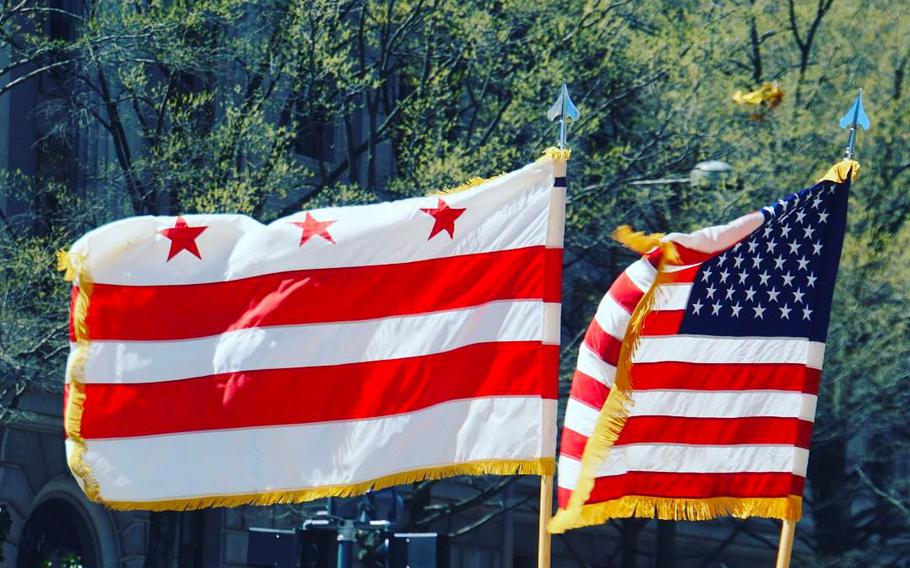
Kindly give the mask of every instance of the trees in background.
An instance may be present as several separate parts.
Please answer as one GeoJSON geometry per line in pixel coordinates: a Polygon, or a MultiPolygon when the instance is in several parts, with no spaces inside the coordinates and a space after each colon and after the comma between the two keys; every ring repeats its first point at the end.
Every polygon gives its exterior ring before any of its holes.
{"type": "MultiPolygon", "coordinates": [[[[853,3],[744,0],[733,2],[448,2],[441,0],[280,0],[128,1],[112,3],[4,2],[0,14],[0,43],[7,54],[0,67],[0,97],[40,81],[42,98],[30,114],[40,127],[34,147],[57,159],[30,172],[5,172],[0,182],[8,203],[0,211],[0,421],[21,412],[17,403],[29,389],[59,391],[66,348],[67,287],[53,271],[52,254],[94,226],[128,215],[188,212],[241,212],[265,221],[304,207],[394,199],[509,170],[535,158],[556,136],[543,114],[565,78],[583,117],[572,129],[563,326],[565,381],[574,362],[574,351],[604,289],[632,257],[608,240],[613,227],[624,222],[647,231],[685,230],[724,221],[810,183],[838,158],[847,135],[835,126],[860,86],[865,88],[873,129],[858,141],[863,171],[855,186],[813,443],[805,508],[814,532],[800,531],[820,565],[895,564],[910,552],[907,428],[903,415],[910,395],[909,292],[910,149],[906,75],[910,53],[910,23],[897,17],[900,3],[865,0],[853,3]],[[723,186],[632,184],[684,172],[708,157],[733,164],[736,176],[723,186]],[[731,92],[755,88],[766,82],[777,83],[786,95],[777,108],[745,109],[731,103],[731,92]]],[[[634,547],[635,530],[623,530],[627,547],[634,547]]],[[[165,561],[175,553],[167,544],[158,555],[165,561]]],[[[161,521],[162,540],[175,525],[161,521]]]]}

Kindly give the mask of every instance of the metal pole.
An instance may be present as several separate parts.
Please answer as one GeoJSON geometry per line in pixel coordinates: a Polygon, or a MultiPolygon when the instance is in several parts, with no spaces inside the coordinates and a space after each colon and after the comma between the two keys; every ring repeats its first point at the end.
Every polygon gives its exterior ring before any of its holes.
{"type": "Polygon", "coordinates": [[[339,529],[337,539],[338,545],[337,568],[353,568],[353,545],[355,541],[355,529],[353,520],[345,519],[339,529]]]}

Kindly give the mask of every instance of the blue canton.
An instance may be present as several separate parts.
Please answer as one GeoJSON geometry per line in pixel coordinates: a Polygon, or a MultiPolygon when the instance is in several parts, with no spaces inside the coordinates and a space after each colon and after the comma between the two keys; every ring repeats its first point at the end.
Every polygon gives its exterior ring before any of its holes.
{"type": "Polygon", "coordinates": [[[821,182],[762,209],[765,220],[762,226],[731,248],[703,263],[694,282],[680,330],[684,334],[730,336],[801,337],[823,342],[826,338],[833,292],[845,229],[849,183],[821,182]]]}

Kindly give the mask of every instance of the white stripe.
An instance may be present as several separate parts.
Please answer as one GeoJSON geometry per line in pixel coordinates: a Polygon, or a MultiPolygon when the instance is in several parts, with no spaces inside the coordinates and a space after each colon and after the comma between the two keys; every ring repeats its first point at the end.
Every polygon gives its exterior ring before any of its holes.
{"type": "Polygon", "coordinates": [[[664,266],[664,272],[675,272],[680,271],[687,270],[694,267],[700,266],[701,263],[694,263],[696,264],[680,265],[668,265],[670,264],[664,266]]]}
{"type": "Polygon", "coordinates": [[[825,344],[801,338],[761,337],[725,337],[682,335],[673,336],[643,336],[634,356],[635,362],[644,363],[672,361],[706,364],[717,363],[755,363],[802,364],[815,369],[821,369],[824,356],[825,344]]]}
{"type": "Polygon", "coordinates": [[[616,368],[603,360],[586,345],[583,342],[579,347],[579,353],[577,363],[577,370],[589,376],[595,380],[608,387],[612,387],[615,379],[616,368]]]}
{"type": "MultiPolygon", "coordinates": [[[[85,369],[85,383],[142,383],[198,377],[227,372],[346,364],[435,354],[478,343],[505,341],[542,341],[544,311],[557,305],[533,301],[499,301],[471,308],[408,316],[349,322],[244,329],[204,338],[174,341],[92,341],[85,369]]],[[[558,336],[550,341],[558,343],[558,336]]]]}
{"type": "Polygon", "coordinates": [[[692,284],[662,284],[655,289],[654,302],[653,310],[684,310],[687,304],[692,288],[692,284]]]}
{"type": "Polygon", "coordinates": [[[603,331],[617,339],[621,340],[625,335],[631,316],[622,306],[618,304],[611,294],[607,293],[603,297],[599,305],[594,318],[603,331]]]}
{"type": "MultiPolygon", "coordinates": [[[[613,447],[603,465],[599,468],[597,477],[620,475],[633,471],[661,473],[790,473],[805,477],[809,453],[807,449],[780,445],[750,445],[722,446],[655,444],[634,444],[613,447]]],[[[580,461],[567,456],[559,456],[559,487],[575,489],[580,469],[580,461]]]]}
{"type": "MultiPolygon", "coordinates": [[[[101,498],[113,501],[148,501],[314,488],[322,486],[357,483],[405,471],[484,460],[505,460],[551,458],[555,451],[556,401],[530,397],[505,397],[450,402],[413,413],[375,419],[253,429],[241,429],[122,439],[88,440],[85,458],[100,485],[101,498]]],[[[72,452],[72,444],[67,440],[67,451],[72,452]]]]}
{"type": "Polygon", "coordinates": [[[251,218],[238,215],[184,215],[188,226],[208,226],[196,239],[202,261],[184,250],[167,262],[171,241],[158,232],[175,226],[175,217],[134,217],[109,224],[89,232],[72,246],[72,255],[87,254],[89,270],[95,282],[130,285],[153,285],[213,282],[293,270],[390,264],[476,253],[546,245],[553,179],[553,160],[541,160],[522,169],[489,181],[476,188],[443,196],[429,196],[371,205],[319,209],[308,212],[319,221],[335,221],[328,229],[336,245],[316,235],[300,247],[301,229],[290,223],[304,221],[305,211],[275,221],[267,226],[251,218]],[[455,223],[454,239],[444,232],[429,238],[435,219],[420,208],[436,208],[440,198],[452,208],[466,209],[455,223]]]}
{"type": "Polygon", "coordinates": [[[634,262],[625,270],[625,274],[642,293],[646,293],[649,289],[655,278],[657,273],[652,264],[643,258],[634,262]]]}
{"type": "Polygon", "coordinates": [[[728,224],[704,228],[689,234],[675,233],[670,233],[663,238],[664,241],[670,241],[678,243],[690,249],[710,254],[728,248],[747,236],[760,227],[764,221],[764,217],[760,212],[756,211],[740,217],[728,224]]]}
{"type": "Polygon", "coordinates": [[[632,392],[633,404],[630,410],[630,416],[666,416],[704,418],[786,417],[814,421],[817,397],[807,393],[779,391],[700,391],[678,390],[647,390],[632,392]]]}
{"type": "Polygon", "coordinates": [[[591,436],[597,423],[600,411],[584,403],[569,397],[565,412],[564,428],[571,430],[586,437],[591,436]]]}

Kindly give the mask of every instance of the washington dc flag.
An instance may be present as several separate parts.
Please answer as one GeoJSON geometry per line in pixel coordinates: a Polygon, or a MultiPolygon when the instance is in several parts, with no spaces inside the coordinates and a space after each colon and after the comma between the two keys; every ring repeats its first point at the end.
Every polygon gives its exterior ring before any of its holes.
{"type": "Polygon", "coordinates": [[[554,533],[619,517],[637,517],[673,520],[704,520],[723,515],[768,517],[794,520],[799,518],[833,291],[845,229],[849,184],[847,170],[859,167],[854,163],[841,163],[822,182],[727,224],[685,234],[646,237],[623,228],[616,238],[645,255],[619,276],[603,299],[581,345],[562,432],[558,476],[559,511],[549,526],[554,533]]]}
{"type": "Polygon", "coordinates": [[[80,238],[60,260],[73,282],[70,355],[67,369],[65,420],[69,466],[90,498],[114,508],[159,510],[301,501],[330,495],[344,496],[401,483],[461,474],[551,474],[554,468],[562,240],[565,196],[564,157],[552,153],[531,165],[463,191],[371,205],[308,210],[265,225],[242,215],[195,215],[130,218],[100,227],[80,238]]]}

